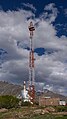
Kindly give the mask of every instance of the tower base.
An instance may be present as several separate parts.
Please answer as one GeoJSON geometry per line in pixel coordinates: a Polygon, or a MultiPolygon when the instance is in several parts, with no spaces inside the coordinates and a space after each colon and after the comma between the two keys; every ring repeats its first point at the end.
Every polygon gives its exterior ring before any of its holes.
{"type": "Polygon", "coordinates": [[[35,89],[34,85],[29,85],[29,91],[28,91],[30,103],[33,104],[35,99],[35,89]]]}

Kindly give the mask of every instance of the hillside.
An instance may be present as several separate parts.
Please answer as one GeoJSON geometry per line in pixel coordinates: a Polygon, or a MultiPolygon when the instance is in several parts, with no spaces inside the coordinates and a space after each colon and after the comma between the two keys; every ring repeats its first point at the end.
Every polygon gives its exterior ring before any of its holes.
{"type": "Polygon", "coordinates": [[[15,96],[19,95],[22,89],[22,87],[18,85],[10,84],[9,83],[0,81],[0,95],[17,95],[15,96]]]}
{"type": "Polygon", "coordinates": [[[48,97],[52,97],[56,98],[54,97],[58,98],[59,96],[60,100],[65,100],[67,103],[67,97],[57,93],[50,91],[46,89],[45,88],[44,92],[37,92],[37,96],[43,96],[48,97]]]}
{"type": "Polygon", "coordinates": [[[48,90],[44,90],[44,95],[47,96],[54,97],[58,97],[62,100],[66,100],[67,103],[67,97],[66,97],[62,95],[48,90]]]}

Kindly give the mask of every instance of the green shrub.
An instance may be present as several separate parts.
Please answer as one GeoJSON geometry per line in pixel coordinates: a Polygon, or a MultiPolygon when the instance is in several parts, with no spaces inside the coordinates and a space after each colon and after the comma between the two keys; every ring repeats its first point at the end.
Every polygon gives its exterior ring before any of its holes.
{"type": "Polygon", "coordinates": [[[6,95],[4,96],[0,96],[0,108],[5,108],[9,109],[14,107],[18,107],[19,101],[16,97],[10,95],[6,95]]]}
{"type": "Polygon", "coordinates": [[[67,106],[58,106],[54,108],[59,112],[65,112],[63,111],[67,112],[67,106]]]}
{"type": "Polygon", "coordinates": [[[23,102],[22,100],[21,106],[31,106],[31,103],[26,101],[27,102],[23,102]]]}

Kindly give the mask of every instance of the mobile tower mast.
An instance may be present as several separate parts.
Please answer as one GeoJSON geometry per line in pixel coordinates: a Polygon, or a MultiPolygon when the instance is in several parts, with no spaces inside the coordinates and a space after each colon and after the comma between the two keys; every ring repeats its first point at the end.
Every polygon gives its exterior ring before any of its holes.
{"type": "Polygon", "coordinates": [[[30,22],[30,24],[28,28],[29,28],[30,34],[30,46],[29,59],[29,98],[31,103],[33,104],[34,103],[35,95],[35,88],[34,81],[35,83],[34,78],[34,54],[33,41],[33,32],[35,29],[32,22],[30,22]]]}

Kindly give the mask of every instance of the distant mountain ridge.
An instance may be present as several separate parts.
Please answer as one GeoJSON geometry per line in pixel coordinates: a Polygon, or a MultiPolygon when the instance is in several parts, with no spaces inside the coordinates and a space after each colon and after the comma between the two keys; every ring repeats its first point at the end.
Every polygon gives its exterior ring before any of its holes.
{"type": "MultiPolygon", "coordinates": [[[[9,82],[4,82],[0,81],[0,95],[11,95],[18,96],[21,92],[21,91],[23,88],[23,86],[13,84],[7,83],[9,82]]],[[[46,97],[58,97],[62,100],[65,100],[67,103],[67,97],[53,92],[46,89],[45,88],[44,92],[39,91],[41,92],[36,92],[36,96],[38,97],[42,95],[44,95],[46,97]]]]}

